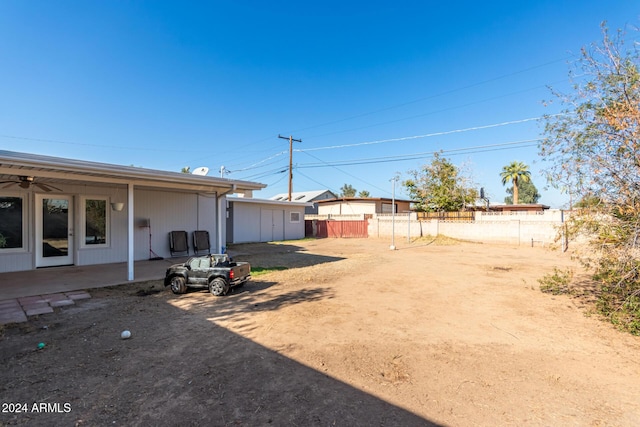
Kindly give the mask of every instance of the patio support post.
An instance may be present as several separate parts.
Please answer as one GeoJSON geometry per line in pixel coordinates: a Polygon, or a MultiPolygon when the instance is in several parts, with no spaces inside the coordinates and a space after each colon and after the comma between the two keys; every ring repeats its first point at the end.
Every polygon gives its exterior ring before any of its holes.
{"type": "Polygon", "coordinates": [[[224,244],[226,243],[223,239],[224,236],[226,236],[226,220],[227,222],[226,213],[227,213],[226,204],[227,201],[226,196],[235,192],[237,188],[236,184],[232,184],[231,188],[224,192],[219,192],[216,194],[217,200],[217,219],[216,223],[217,228],[216,232],[217,236],[217,247],[218,253],[222,253],[227,250],[223,251],[224,244]]]}
{"type": "Polygon", "coordinates": [[[127,254],[128,252],[127,265],[128,275],[127,281],[134,281],[134,187],[133,183],[127,183],[128,190],[127,194],[128,202],[127,204],[128,220],[127,234],[128,248],[127,254]]]}

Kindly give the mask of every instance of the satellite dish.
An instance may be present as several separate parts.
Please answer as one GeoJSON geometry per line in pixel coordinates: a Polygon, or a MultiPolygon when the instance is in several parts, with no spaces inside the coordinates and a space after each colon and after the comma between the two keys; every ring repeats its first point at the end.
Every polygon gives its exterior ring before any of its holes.
{"type": "Polygon", "coordinates": [[[194,175],[199,175],[204,176],[208,174],[209,170],[209,168],[205,167],[198,167],[191,173],[194,175]]]}

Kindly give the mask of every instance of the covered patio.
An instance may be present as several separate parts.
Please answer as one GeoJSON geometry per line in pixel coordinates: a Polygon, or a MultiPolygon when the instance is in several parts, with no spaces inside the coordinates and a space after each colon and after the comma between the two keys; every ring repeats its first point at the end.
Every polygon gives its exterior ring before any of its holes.
{"type": "MultiPolygon", "coordinates": [[[[10,298],[17,289],[29,293],[28,287],[45,285],[55,292],[57,286],[72,286],[68,275],[79,276],[90,271],[78,286],[89,288],[99,283],[103,285],[146,279],[145,260],[174,256],[168,237],[169,233],[181,230],[185,233],[207,232],[211,237],[205,250],[221,252],[226,242],[226,196],[235,193],[250,197],[253,191],[265,188],[264,184],[194,174],[147,169],[138,167],[107,164],[0,150],[0,270],[0,300],[10,298]],[[68,271],[59,277],[57,271],[68,271]],[[68,270],[60,266],[73,266],[68,270]]],[[[194,247],[185,241],[183,253],[194,247]]]]}

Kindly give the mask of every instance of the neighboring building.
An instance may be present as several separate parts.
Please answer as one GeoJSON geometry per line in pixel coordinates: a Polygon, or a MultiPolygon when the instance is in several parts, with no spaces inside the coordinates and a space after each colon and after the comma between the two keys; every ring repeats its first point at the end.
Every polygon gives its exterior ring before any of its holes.
{"type": "Polygon", "coordinates": [[[252,192],[265,188],[264,184],[197,175],[21,153],[0,150],[0,268],[0,272],[20,271],[52,266],[104,264],[127,262],[127,280],[134,280],[133,262],[158,257],[170,257],[169,236],[170,231],[188,231],[189,247],[193,249],[191,237],[194,230],[209,231],[212,252],[219,251],[225,241],[225,199],[227,194],[240,193],[250,196],[252,192]]]}
{"type": "MultiPolygon", "coordinates": [[[[298,192],[292,192],[291,202],[308,203],[312,203],[305,208],[305,214],[318,214],[318,206],[315,202],[328,199],[335,199],[337,196],[329,190],[314,190],[316,191],[298,192]]],[[[282,193],[269,198],[270,200],[281,201],[288,201],[288,193],[282,193]]]]}
{"type": "Polygon", "coordinates": [[[305,224],[304,220],[305,210],[312,203],[306,203],[235,197],[228,197],[227,202],[227,228],[226,235],[228,243],[242,243],[293,240],[305,238],[305,224]]]}
{"type": "Polygon", "coordinates": [[[484,206],[471,206],[467,207],[468,210],[479,211],[502,212],[505,213],[513,212],[540,213],[544,212],[546,210],[550,209],[550,206],[545,205],[541,204],[522,204],[512,205],[507,204],[503,205],[491,204],[488,207],[484,206]]]}
{"type": "MultiPolygon", "coordinates": [[[[318,215],[340,215],[363,214],[390,214],[394,212],[393,205],[394,200],[390,198],[354,198],[345,197],[318,201],[318,215]]],[[[395,213],[409,212],[412,201],[395,199],[395,213]]]]}
{"type": "Polygon", "coordinates": [[[535,212],[539,212],[541,213],[551,208],[549,206],[541,204],[512,204],[510,205],[495,205],[491,206],[492,210],[503,212],[528,212],[530,213],[535,212]]]}

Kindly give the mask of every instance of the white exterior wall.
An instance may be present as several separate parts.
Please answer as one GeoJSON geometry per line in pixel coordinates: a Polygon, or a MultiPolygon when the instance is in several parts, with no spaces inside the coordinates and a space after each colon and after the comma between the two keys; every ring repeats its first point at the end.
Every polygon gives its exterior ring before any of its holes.
{"type": "Polygon", "coordinates": [[[293,240],[305,238],[305,227],[304,218],[305,206],[288,206],[280,204],[258,203],[245,203],[237,201],[233,201],[233,243],[243,243],[278,240],[293,240]],[[298,213],[300,221],[296,223],[291,222],[291,215],[292,211],[298,213]]]}
{"type": "Polygon", "coordinates": [[[374,200],[370,202],[350,202],[328,203],[319,204],[318,215],[338,215],[342,214],[346,215],[357,214],[374,214],[376,211],[376,204],[374,200]]]}
{"type": "Polygon", "coordinates": [[[256,242],[260,241],[260,214],[261,206],[257,204],[241,203],[234,203],[233,210],[233,243],[239,243],[256,242]]]}
{"type": "MultiPolygon", "coordinates": [[[[81,185],[55,184],[63,191],[47,194],[53,197],[57,195],[73,195],[73,245],[74,265],[106,264],[127,261],[127,189],[101,186],[93,184],[81,185]],[[95,197],[107,197],[108,246],[90,247],[82,245],[82,201],[84,196],[95,197]],[[126,202],[123,211],[113,211],[110,206],[110,202],[126,202]]],[[[174,230],[186,230],[189,235],[189,246],[192,254],[192,232],[196,230],[209,230],[212,248],[216,242],[216,195],[200,195],[189,193],[134,189],[134,260],[149,260],[149,228],[139,226],[143,220],[150,219],[152,236],[151,241],[152,249],[157,255],[165,258],[170,257],[168,232],[174,230]]],[[[25,197],[23,205],[25,219],[23,223],[25,248],[20,250],[0,251],[0,272],[21,271],[35,269],[35,191],[3,191],[2,195],[11,196],[21,195],[25,197]]]]}
{"type": "MultiPolygon", "coordinates": [[[[126,201],[126,191],[94,184],[81,185],[55,184],[62,191],[53,193],[44,193],[52,197],[59,195],[71,195],[73,199],[71,208],[73,217],[73,230],[69,230],[73,234],[74,260],[74,265],[87,265],[101,263],[126,262],[127,243],[126,238],[126,209],[120,212],[111,210],[109,203],[118,201],[122,202],[126,201]],[[81,240],[82,236],[82,208],[81,203],[83,196],[94,197],[107,197],[107,215],[109,223],[109,241],[107,247],[83,247],[81,240]],[[120,237],[124,231],[125,239],[120,237]]],[[[2,194],[6,196],[24,196],[23,210],[25,210],[23,226],[24,230],[24,248],[20,250],[8,251],[0,251],[0,272],[21,271],[35,268],[35,247],[36,243],[35,228],[35,193],[42,194],[36,187],[36,190],[18,191],[3,191],[2,194]]]]}
{"type": "Polygon", "coordinates": [[[165,258],[171,256],[169,248],[169,231],[187,231],[190,253],[193,253],[192,231],[203,230],[209,231],[211,244],[213,253],[217,240],[216,225],[216,196],[206,196],[188,193],[147,190],[135,190],[134,222],[135,232],[134,245],[135,249],[134,260],[140,260],[149,259],[149,228],[140,226],[148,219],[150,220],[151,242],[151,248],[157,255],[165,258]]]}
{"type": "MultiPolygon", "coordinates": [[[[562,211],[547,211],[543,214],[515,215],[497,215],[481,216],[482,220],[477,220],[473,222],[448,222],[436,220],[426,221],[417,221],[415,214],[399,214],[394,217],[393,235],[397,238],[412,238],[442,235],[457,239],[482,242],[531,245],[533,240],[533,245],[546,245],[554,243],[560,232],[563,221],[563,215],[562,211]]],[[[390,237],[392,233],[392,215],[378,215],[369,219],[368,232],[371,237],[390,237]]]]}

